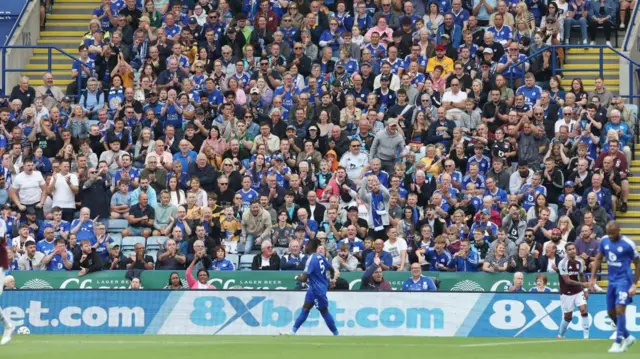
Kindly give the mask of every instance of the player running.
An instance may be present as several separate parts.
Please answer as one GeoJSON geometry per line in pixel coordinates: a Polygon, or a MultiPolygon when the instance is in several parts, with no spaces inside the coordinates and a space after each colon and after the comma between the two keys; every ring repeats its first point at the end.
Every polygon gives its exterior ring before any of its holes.
{"type": "Polygon", "coordinates": [[[588,289],[589,284],[585,279],[585,264],[582,258],[578,257],[575,245],[569,242],[565,247],[566,257],[559,262],[558,267],[560,290],[561,306],[564,316],[559,331],[558,338],[564,338],[568,327],[572,320],[574,310],[577,306],[580,312],[584,339],[589,339],[589,323],[587,307],[588,289]]]}
{"type": "MultiPolygon", "coordinates": [[[[5,278],[5,273],[4,268],[9,268],[8,256],[6,239],[5,239],[4,235],[0,237],[0,297],[3,291],[5,278]]],[[[4,328],[3,338],[0,341],[0,345],[4,345],[10,342],[11,340],[14,329],[14,327],[9,320],[5,317],[3,313],[2,308],[0,308],[0,324],[2,324],[4,328]]]]}
{"type": "Polygon", "coordinates": [[[307,253],[310,253],[306,263],[305,270],[302,274],[295,278],[303,282],[308,282],[308,288],[303,306],[301,311],[295,322],[291,332],[280,333],[283,335],[295,335],[307,318],[314,305],[320,312],[327,326],[335,336],[339,334],[333,318],[328,310],[328,300],[326,295],[330,284],[334,285],[339,276],[339,272],[335,270],[325,256],[316,252],[319,246],[319,241],[314,239],[307,242],[307,253]],[[328,269],[331,272],[332,278],[330,282],[325,274],[328,269]]]}
{"type": "Polygon", "coordinates": [[[607,235],[602,238],[600,244],[600,249],[592,269],[590,285],[593,289],[596,279],[596,273],[604,256],[608,264],[608,278],[609,282],[606,295],[608,315],[616,325],[617,335],[615,340],[608,353],[623,353],[637,340],[628,332],[626,325],[626,306],[631,303],[637,289],[636,284],[640,276],[640,259],[634,242],[625,236],[620,236],[620,226],[614,221],[610,221],[606,226],[607,235]],[[631,263],[635,264],[635,272],[632,274],[631,263]]]}

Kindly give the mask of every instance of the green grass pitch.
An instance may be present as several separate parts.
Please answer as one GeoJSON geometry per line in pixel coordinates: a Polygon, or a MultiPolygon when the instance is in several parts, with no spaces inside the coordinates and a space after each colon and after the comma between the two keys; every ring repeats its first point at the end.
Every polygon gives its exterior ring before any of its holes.
{"type": "MultiPolygon", "coordinates": [[[[594,359],[612,355],[606,353],[611,344],[611,340],[578,340],[499,338],[495,339],[481,338],[394,337],[352,337],[306,336],[284,337],[262,336],[202,336],[82,335],[15,335],[11,343],[0,348],[0,358],[5,359],[59,359],[87,358],[92,359],[117,359],[140,358],[166,359],[221,357],[228,359],[290,359],[332,359],[336,358],[355,359],[397,358],[494,359],[532,359],[551,358],[574,359],[594,359]]],[[[640,344],[636,345],[617,357],[637,357],[640,352],[640,344]]]]}

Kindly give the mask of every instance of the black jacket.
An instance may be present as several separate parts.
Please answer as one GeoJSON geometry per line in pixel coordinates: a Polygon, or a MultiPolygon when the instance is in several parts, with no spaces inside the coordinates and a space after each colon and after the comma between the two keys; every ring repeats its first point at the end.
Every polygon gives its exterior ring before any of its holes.
{"type": "Polygon", "coordinates": [[[310,206],[308,205],[305,207],[310,215],[310,217],[316,221],[317,223],[321,223],[324,219],[325,212],[326,210],[325,206],[317,202],[316,201],[316,206],[313,213],[311,213],[310,206]]]}
{"type": "Polygon", "coordinates": [[[99,254],[96,253],[95,249],[92,249],[92,252],[83,259],[83,255],[78,256],[74,257],[73,270],[80,270],[84,268],[88,269],[88,273],[90,273],[102,270],[102,262],[100,258],[99,254]]]}
{"type": "Polygon", "coordinates": [[[197,177],[200,181],[200,186],[207,192],[211,192],[217,190],[217,173],[214,168],[210,164],[206,164],[204,168],[199,168],[196,162],[191,162],[188,167],[188,178],[190,181],[193,177],[197,177]]]}
{"type": "Polygon", "coordinates": [[[110,198],[109,191],[103,179],[101,177],[95,181],[88,181],[84,183],[81,193],[82,201],[81,199],[82,206],[90,209],[92,216],[98,216],[101,218],[109,218],[110,214],[110,198]]]}
{"type": "MultiPolygon", "coordinates": [[[[549,259],[546,255],[542,255],[538,260],[538,271],[543,273],[547,271],[547,267],[549,263],[549,259]]],[[[558,265],[561,260],[560,256],[556,255],[555,258],[555,262],[556,268],[558,265]]]]}
{"type": "MultiPolygon", "coordinates": [[[[130,132],[128,129],[124,128],[120,137],[119,141],[121,145],[121,149],[124,151],[129,144],[129,140],[130,132]]],[[[118,138],[115,134],[115,130],[116,129],[112,128],[108,130],[107,129],[106,138],[106,144],[110,143],[113,139],[118,139],[118,138]]]]}
{"type": "Polygon", "coordinates": [[[259,253],[254,256],[251,268],[253,270],[274,270],[276,271],[280,269],[280,257],[274,252],[269,259],[269,265],[262,267],[262,253],[259,253]]]}

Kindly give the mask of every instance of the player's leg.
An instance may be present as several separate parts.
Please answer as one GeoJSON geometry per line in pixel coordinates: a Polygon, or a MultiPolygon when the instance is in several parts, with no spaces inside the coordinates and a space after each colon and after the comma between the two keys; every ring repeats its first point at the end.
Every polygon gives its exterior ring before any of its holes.
{"type": "Polygon", "coordinates": [[[583,330],[583,338],[585,339],[589,339],[589,316],[586,303],[580,306],[579,305],[579,309],[581,317],[581,323],[583,330]]]}
{"type": "Polygon", "coordinates": [[[559,333],[558,334],[558,338],[564,338],[568,327],[572,320],[573,313],[574,307],[574,302],[572,296],[561,294],[561,307],[563,314],[563,319],[560,325],[559,333]]]}
{"type": "Polygon", "coordinates": [[[316,299],[316,305],[322,316],[327,326],[334,335],[338,335],[339,333],[336,326],[334,319],[328,309],[328,300],[325,294],[316,299]]]}
{"type": "Polygon", "coordinates": [[[314,296],[309,290],[306,294],[304,303],[300,313],[296,319],[293,327],[290,334],[295,334],[307,319],[310,312],[314,305],[314,296]]]}
{"type": "MultiPolygon", "coordinates": [[[[4,345],[8,343],[11,339],[14,328],[10,321],[5,317],[3,313],[2,308],[0,308],[0,324],[3,326],[4,330],[2,339],[0,341],[0,345],[4,345]]],[[[2,294],[4,285],[5,277],[5,273],[3,268],[0,268],[0,297],[2,294]]]]}

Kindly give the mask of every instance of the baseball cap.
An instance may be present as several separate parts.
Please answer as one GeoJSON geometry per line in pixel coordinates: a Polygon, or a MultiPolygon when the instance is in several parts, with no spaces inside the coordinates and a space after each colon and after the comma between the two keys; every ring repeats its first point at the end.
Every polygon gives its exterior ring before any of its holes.
{"type": "Polygon", "coordinates": [[[481,64],[481,66],[491,66],[491,63],[487,61],[482,61],[481,64]]]}
{"type": "Polygon", "coordinates": [[[295,131],[296,129],[297,128],[292,125],[288,125],[290,126],[287,126],[286,130],[288,131],[289,130],[293,130],[295,131]]]}
{"type": "Polygon", "coordinates": [[[551,232],[553,234],[561,234],[561,233],[560,229],[556,228],[553,228],[551,232]]]}
{"type": "Polygon", "coordinates": [[[25,214],[35,215],[36,213],[36,211],[34,207],[30,206],[31,207],[27,207],[25,212],[27,213],[25,214]]]}
{"type": "Polygon", "coordinates": [[[156,90],[150,90],[148,94],[150,96],[157,96],[158,94],[156,90]]]}
{"type": "Polygon", "coordinates": [[[380,81],[390,81],[391,79],[389,75],[382,75],[380,79],[380,81]]]}
{"type": "Polygon", "coordinates": [[[354,211],[358,211],[358,207],[354,206],[351,206],[347,208],[348,213],[349,212],[354,211]]]}
{"type": "Polygon", "coordinates": [[[575,185],[574,181],[567,181],[564,183],[564,187],[575,187],[575,185]]]}
{"type": "Polygon", "coordinates": [[[118,243],[114,242],[110,244],[109,247],[111,249],[112,249],[116,247],[120,247],[120,245],[118,243]]]}
{"type": "Polygon", "coordinates": [[[243,13],[240,13],[235,16],[236,21],[245,20],[247,20],[247,16],[243,13]]]}
{"type": "Polygon", "coordinates": [[[260,90],[256,87],[254,87],[250,90],[250,94],[260,94],[260,90]]]}
{"type": "Polygon", "coordinates": [[[72,102],[72,100],[69,96],[65,96],[64,98],[63,96],[62,102],[70,102],[68,103],[72,102]]]}
{"type": "Polygon", "coordinates": [[[197,107],[199,108],[196,108],[195,113],[197,115],[204,115],[205,113],[204,109],[200,108],[202,107],[197,107]]]}
{"type": "Polygon", "coordinates": [[[450,36],[447,34],[445,33],[440,36],[442,38],[446,38],[450,39],[450,36]]]}
{"type": "Polygon", "coordinates": [[[391,126],[398,125],[398,120],[395,118],[394,118],[387,121],[387,125],[391,127],[391,126]]]}
{"type": "Polygon", "coordinates": [[[29,238],[25,241],[24,245],[25,243],[25,246],[30,244],[34,244],[35,246],[36,242],[33,238],[29,238]]]}
{"type": "Polygon", "coordinates": [[[482,209],[481,213],[484,215],[491,215],[491,211],[489,209],[485,208],[483,209],[482,209]]]}
{"type": "Polygon", "coordinates": [[[435,49],[437,50],[435,51],[446,51],[446,46],[441,44],[439,45],[437,45],[435,49]]]}
{"type": "Polygon", "coordinates": [[[483,55],[484,53],[493,54],[493,49],[489,48],[485,48],[483,51],[483,55]]]}
{"type": "Polygon", "coordinates": [[[283,155],[278,154],[276,155],[275,156],[274,154],[273,159],[277,161],[282,161],[284,160],[282,156],[283,155]]]}
{"type": "Polygon", "coordinates": [[[189,24],[198,24],[197,19],[195,17],[191,17],[189,20],[189,24]]]}
{"type": "Polygon", "coordinates": [[[104,30],[101,28],[99,28],[95,30],[94,33],[104,33],[104,30]]]}
{"type": "Polygon", "coordinates": [[[341,60],[340,60],[336,62],[335,65],[336,68],[339,67],[345,68],[345,65],[343,61],[341,60]]]}

